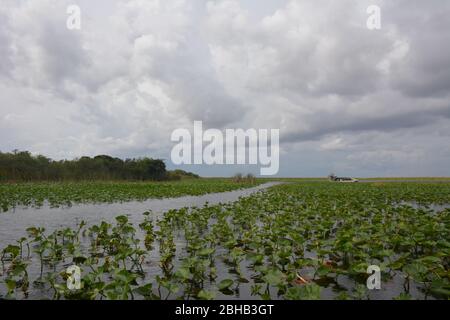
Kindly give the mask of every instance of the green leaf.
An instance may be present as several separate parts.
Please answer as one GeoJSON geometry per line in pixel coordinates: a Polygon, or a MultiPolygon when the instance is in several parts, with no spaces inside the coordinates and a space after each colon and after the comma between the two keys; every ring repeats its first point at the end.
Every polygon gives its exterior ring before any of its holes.
{"type": "Polygon", "coordinates": [[[363,263],[359,263],[351,266],[352,271],[355,273],[364,273],[364,275],[367,271],[368,264],[364,262],[363,263]]]}
{"type": "Polygon", "coordinates": [[[213,292],[204,290],[202,290],[197,294],[197,298],[203,300],[213,300],[215,298],[215,294],[213,292]]]}
{"type": "Polygon", "coordinates": [[[424,263],[428,263],[432,264],[434,263],[438,264],[441,263],[441,259],[437,257],[433,256],[428,256],[421,258],[418,260],[424,263]]]}
{"type": "Polygon", "coordinates": [[[198,253],[199,256],[204,256],[202,257],[208,256],[214,253],[215,251],[215,249],[211,248],[203,248],[205,249],[201,249],[198,253]]]}
{"type": "Polygon", "coordinates": [[[192,274],[189,270],[189,269],[185,267],[182,267],[178,269],[175,275],[183,280],[190,280],[192,278],[192,274]]]}
{"type": "Polygon", "coordinates": [[[249,260],[255,265],[261,265],[264,259],[264,256],[260,254],[249,253],[247,256],[248,260],[249,260]]]}
{"type": "Polygon", "coordinates": [[[124,215],[120,215],[122,216],[118,216],[115,218],[118,223],[122,225],[126,224],[128,221],[128,217],[124,215]]]}
{"type": "Polygon", "coordinates": [[[407,265],[402,268],[403,272],[404,272],[417,281],[421,282],[428,271],[426,267],[418,262],[414,262],[412,263],[407,265]]]}
{"type": "Polygon", "coordinates": [[[320,299],[321,289],[318,285],[314,284],[307,284],[309,285],[296,286],[288,288],[288,289],[285,295],[284,294],[285,299],[290,300],[318,300],[320,299]]]}
{"type": "Polygon", "coordinates": [[[331,271],[329,267],[322,265],[317,269],[317,272],[316,272],[319,277],[323,277],[327,275],[331,271]]]}
{"type": "Polygon", "coordinates": [[[221,281],[217,286],[219,290],[223,290],[227,289],[233,285],[234,281],[231,279],[225,279],[221,281]]]}
{"type": "Polygon", "coordinates": [[[152,295],[152,284],[150,283],[143,286],[137,287],[139,288],[134,289],[135,292],[145,297],[148,297],[152,295]]]}
{"type": "Polygon", "coordinates": [[[277,286],[281,285],[285,283],[285,276],[280,270],[276,269],[270,269],[263,278],[264,281],[268,284],[273,286],[277,286]]]}
{"type": "Polygon", "coordinates": [[[9,291],[13,291],[16,287],[16,285],[17,285],[15,280],[10,279],[6,279],[5,282],[6,285],[9,291]]]}

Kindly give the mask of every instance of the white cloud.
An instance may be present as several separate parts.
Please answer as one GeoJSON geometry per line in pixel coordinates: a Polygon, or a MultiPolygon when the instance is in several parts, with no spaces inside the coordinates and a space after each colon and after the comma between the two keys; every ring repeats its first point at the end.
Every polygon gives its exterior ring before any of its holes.
{"type": "MultiPolygon", "coordinates": [[[[169,158],[171,146],[170,133],[174,128],[191,126],[194,120],[202,120],[207,127],[280,128],[282,148],[281,175],[319,175],[338,169],[363,174],[385,173],[412,174],[419,165],[423,173],[450,174],[436,166],[448,158],[450,152],[442,146],[450,135],[450,75],[450,40],[448,36],[450,4],[399,0],[391,1],[383,0],[375,1],[382,9],[382,30],[372,32],[366,28],[366,7],[374,1],[269,1],[263,5],[257,2],[221,1],[143,0],[90,2],[65,0],[19,1],[5,0],[0,9],[0,150],[25,149],[59,158],[108,153],[121,157],[147,155],[169,158]],[[65,29],[66,6],[75,2],[80,5],[82,12],[82,31],[72,31],[65,29]],[[309,160],[297,167],[299,159],[309,160]]],[[[218,167],[218,174],[232,172],[218,167]]]]}

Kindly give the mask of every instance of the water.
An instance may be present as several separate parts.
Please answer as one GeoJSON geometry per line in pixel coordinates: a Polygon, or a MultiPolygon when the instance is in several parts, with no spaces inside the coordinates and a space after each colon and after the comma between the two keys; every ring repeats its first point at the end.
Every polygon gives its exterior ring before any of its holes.
{"type": "Polygon", "coordinates": [[[415,209],[431,210],[431,211],[435,212],[439,212],[448,209],[450,209],[450,204],[448,203],[442,204],[438,204],[434,203],[425,205],[414,201],[401,201],[397,204],[400,206],[404,205],[409,206],[415,209]]]}
{"type": "MultiPolygon", "coordinates": [[[[282,182],[269,182],[252,188],[236,190],[227,192],[207,194],[200,196],[188,196],[175,198],[157,199],[151,199],[144,201],[136,201],[117,203],[89,204],[78,204],[67,207],[52,208],[48,204],[38,208],[17,208],[0,214],[0,249],[5,247],[9,244],[15,244],[19,238],[26,235],[26,229],[33,226],[45,228],[47,234],[55,230],[69,227],[74,229],[83,219],[89,226],[103,221],[114,222],[114,218],[120,215],[127,215],[130,222],[137,226],[143,219],[142,213],[151,210],[153,218],[162,217],[165,211],[187,207],[202,207],[208,204],[213,205],[238,201],[240,197],[245,197],[281,183],[282,182]]],[[[159,253],[155,244],[156,249],[148,252],[149,256],[144,269],[147,276],[151,278],[155,275],[161,273],[159,265],[159,253]]],[[[48,290],[41,288],[30,288],[28,299],[38,299],[49,296],[48,290]]],[[[40,268],[36,259],[32,258],[28,270],[30,279],[35,279],[39,276],[40,268]]],[[[184,238],[180,235],[175,238],[177,250],[182,256],[185,243],[184,238]]],[[[56,269],[61,270],[66,269],[66,265],[58,265],[56,269]]],[[[50,271],[51,267],[46,266],[43,272],[50,271]]],[[[142,235],[140,231],[137,236],[142,235]]]]}
{"type": "Polygon", "coordinates": [[[252,188],[236,190],[227,192],[206,194],[201,196],[187,196],[175,198],[155,199],[150,199],[143,201],[135,201],[119,203],[87,204],[78,204],[66,207],[51,208],[48,204],[38,208],[16,208],[0,214],[0,249],[15,241],[21,237],[26,235],[26,229],[33,226],[40,227],[45,227],[47,231],[51,232],[57,229],[68,227],[74,227],[83,220],[90,225],[99,223],[102,221],[108,221],[113,222],[115,217],[121,215],[128,215],[130,222],[135,224],[141,222],[143,218],[142,213],[151,210],[157,215],[161,215],[168,210],[176,209],[180,209],[184,207],[201,207],[207,204],[212,205],[237,201],[240,197],[244,197],[278,184],[281,182],[269,182],[252,188]]]}
{"type": "MultiPolygon", "coordinates": [[[[282,182],[270,182],[252,188],[220,193],[208,194],[200,196],[188,196],[176,198],[158,199],[151,199],[144,201],[135,201],[120,203],[98,204],[79,204],[68,207],[51,208],[47,205],[40,208],[19,208],[0,214],[0,249],[15,241],[26,234],[25,230],[29,227],[34,226],[45,227],[48,233],[58,229],[69,227],[73,228],[82,220],[86,221],[88,226],[105,221],[114,222],[114,218],[119,215],[127,215],[129,219],[135,226],[143,220],[142,212],[151,210],[153,213],[152,217],[160,217],[169,210],[187,207],[202,207],[207,204],[212,205],[228,203],[238,201],[240,197],[245,197],[281,183],[282,182]]],[[[391,279],[383,282],[382,290],[369,291],[370,299],[391,299],[403,292],[403,279],[399,273],[391,279]]],[[[339,276],[336,282],[332,282],[328,284],[322,284],[322,299],[333,299],[336,294],[336,290],[346,288],[350,292],[356,283],[346,276],[339,276]]],[[[146,275],[146,281],[161,273],[159,262],[160,258],[157,243],[155,249],[148,253],[148,258],[144,267],[146,275]]],[[[260,299],[260,296],[252,296],[251,291],[251,283],[240,283],[231,296],[217,292],[216,298],[223,299],[260,299]]],[[[218,272],[217,283],[226,278],[233,278],[237,284],[238,277],[229,273],[230,268],[222,258],[216,258],[216,265],[218,272]]],[[[186,255],[184,234],[175,234],[177,257],[174,261],[175,268],[179,266],[179,258],[186,255]]],[[[48,290],[31,287],[29,299],[38,299],[49,296],[48,290]]],[[[240,265],[246,279],[251,279],[255,273],[250,267],[249,263],[244,260],[240,265]]],[[[34,258],[29,268],[30,279],[36,279],[39,274],[39,267],[34,258]]],[[[413,284],[411,292],[413,297],[423,299],[425,295],[413,284]]],[[[216,253],[220,255],[226,255],[226,250],[218,246],[216,253]]],[[[205,282],[205,288],[214,290],[216,284],[205,282]]],[[[445,209],[448,205],[429,208],[437,211],[445,209]]],[[[272,288],[272,298],[277,300],[276,289],[272,288]]],[[[301,274],[312,279],[312,274],[307,274],[307,270],[301,270],[306,272],[301,274]]],[[[399,205],[411,205],[415,207],[420,205],[404,202],[399,205]]],[[[58,270],[63,270],[66,266],[58,266],[58,270]]]]}

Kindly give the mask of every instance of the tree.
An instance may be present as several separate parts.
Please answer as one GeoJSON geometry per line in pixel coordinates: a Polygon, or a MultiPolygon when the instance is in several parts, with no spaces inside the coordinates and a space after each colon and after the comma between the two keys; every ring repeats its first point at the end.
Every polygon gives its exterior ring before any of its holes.
{"type": "Polygon", "coordinates": [[[106,155],[99,155],[92,158],[85,156],[78,159],[68,160],[54,161],[42,155],[33,156],[30,152],[15,150],[10,153],[4,153],[0,152],[0,180],[7,181],[59,180],[160,180],[167,179],[168,175],[164,161],[159,159],[146,158],[128,159],[124,160],[106,155]]]}

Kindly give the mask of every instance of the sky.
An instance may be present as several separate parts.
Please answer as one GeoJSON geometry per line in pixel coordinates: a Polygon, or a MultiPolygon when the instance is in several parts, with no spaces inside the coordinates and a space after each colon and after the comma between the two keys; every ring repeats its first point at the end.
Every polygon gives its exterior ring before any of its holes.
{"type": "Polygon", "coordinates": [[[366,177],[411,176],[450,176],[450,2],[446,0],[314,0],[216,1],[189,0],[0,0],[0,151],[5,152],[17,149],[60,159],[107,154],[122,158],[146,156],[165,159],[168,169],[185,169],[206,176],[226,176],[241,172],[259,174],[259,166],[207,165],[175,165],[169,160],[172,147],[171,134],[177,128],[193,128],[193,121],[203,121],[204,128],[280,129],[280,169],[277,176],[318,177],[334,172],[339,175],[366,177]],[[67,6],[77,4],[81,11],[81,29],[67,29],[67,6]],[[367,9],[372,4],[381,8],[381,29],[367,29],[367,9]]]}

